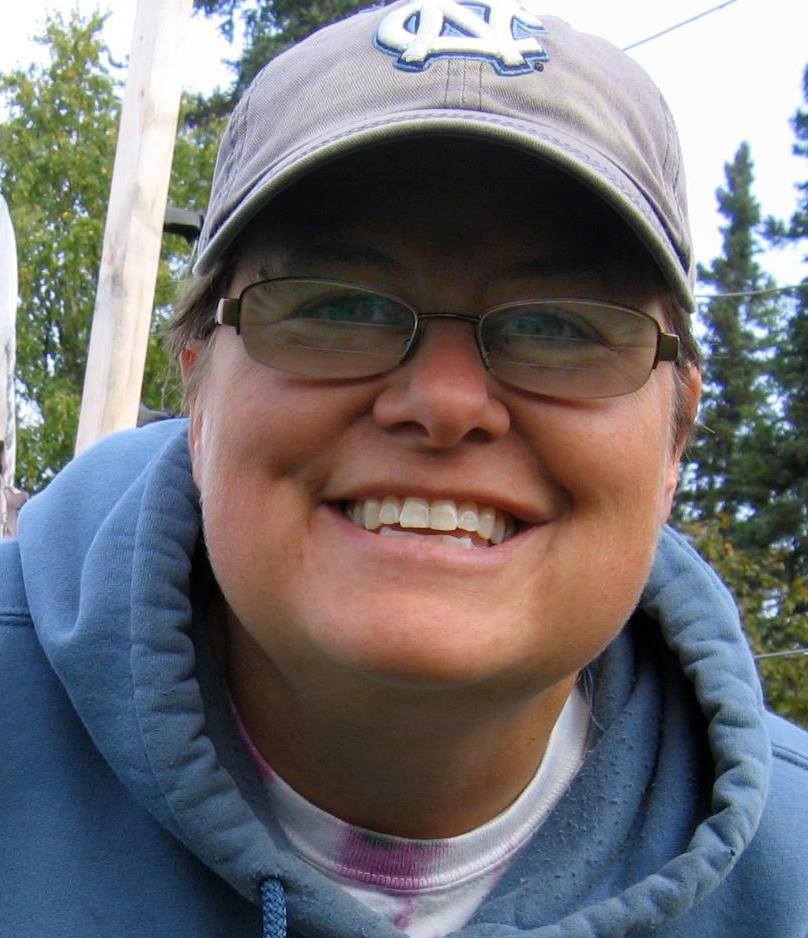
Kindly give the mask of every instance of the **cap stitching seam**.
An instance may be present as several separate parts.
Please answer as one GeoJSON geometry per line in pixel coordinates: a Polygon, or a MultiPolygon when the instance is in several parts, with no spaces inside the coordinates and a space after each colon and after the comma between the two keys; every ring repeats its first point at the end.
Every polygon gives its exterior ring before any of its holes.
{"type": "Polygon", "coordinates": [[[460,100],[463,107],[467,107],[466,95],[467,87],[468,59],[464,57],[462,60],[463,62],[460,100]]]}

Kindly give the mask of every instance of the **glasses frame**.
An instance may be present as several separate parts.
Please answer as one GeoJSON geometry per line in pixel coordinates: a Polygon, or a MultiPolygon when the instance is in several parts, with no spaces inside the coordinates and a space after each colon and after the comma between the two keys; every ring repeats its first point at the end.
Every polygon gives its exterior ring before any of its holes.
{"type": "MultiPolygon", "coordinates": [[[[411,312],[414,318],[413,329],[402,354],[395,363],[384,369],[361,377],[375,377],[393,370],[413,355],[419,344],[426,322],[439,319],[467,322],[473,326],[478,352],[488,372],[508,386],[520,387],[497,375],[491,364],[483,342],[483,325],[487,317],[506,309],[516,309],[541,303],[580,303],[597,308],[630,314],[652,323],[656,331],[657,339],[653,362],[643,383],[633,389],[601,397],[621,396],[640,389],[660,362],[678,362],[680,350],[680,338],[676,334],[665,332],[654,317],[630,306],[580,297],[551,297],[500,304],[484,311],[480,316],[442,311],[423,313],[398,296],[359,284],[327,279],[307,277],[262,278],[245,286],[236,297],[222,297],[217,303],[214,326],[232,326],[241,335],[241,311],[243,298],[248,291],[263,284],[290,282],[302,282],[360,291],[392,300],[411,312]]],[[[277,366],[255,359],[260,364],[283,371],[277,366]]],[[[360,380],[360,378],[344,378],[335,380],[360,380]]],[[[320,380],[328,380],[328,376],[323,375],[320,380]]],[[[245,350],[250,354],[245,341],[245,350]]]]}

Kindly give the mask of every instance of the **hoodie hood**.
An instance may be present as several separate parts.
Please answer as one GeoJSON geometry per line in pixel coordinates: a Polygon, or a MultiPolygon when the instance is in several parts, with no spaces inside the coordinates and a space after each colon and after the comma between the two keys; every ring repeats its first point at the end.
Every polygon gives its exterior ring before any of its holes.
{"type": "MultiPolygon", "coordinates": [[[[267,903],[267,882],[279,882],[285,893],[291,930],[310,936],[371,934],[380,938],[400,938],[401,932],[357,903],[295,856],[267,810],[260,777],[233,727],[223,680],[207,649],[204,618],[192,606],[192,572],[201,532],[198,493],[190,472],[186,421],[168,421],[110,437],[71,464],[21,515],[19,546],[24,584],[39,641],[99,752],[135,798],[199,859],[255,904],[267,903]]],[[[765,801],[771,764],[759,684],[732,599],[713,572],[678,534],[664,529],[638,616],[593,665],[592,714],[601,734],[577,778],[545,824],[462,933],[470,938],[507,934],[536,936],[620,935],[661,924],[697,904],[723,880],[754,835],[765,801]],[[656,822],[674,804],[680,813],[678,824],[656,822]]]]}

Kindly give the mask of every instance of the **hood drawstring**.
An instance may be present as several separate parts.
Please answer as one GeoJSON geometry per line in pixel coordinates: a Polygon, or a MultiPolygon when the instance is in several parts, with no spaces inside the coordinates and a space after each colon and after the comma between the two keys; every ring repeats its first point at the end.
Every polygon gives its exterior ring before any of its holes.
{"type": "Polygon", "coordinates": [[[260,883],[261,895],[262,921],[262,938],[287,938],[287,920],[285,895],[281,883],[276,878],[268,878],[260,883]]]}

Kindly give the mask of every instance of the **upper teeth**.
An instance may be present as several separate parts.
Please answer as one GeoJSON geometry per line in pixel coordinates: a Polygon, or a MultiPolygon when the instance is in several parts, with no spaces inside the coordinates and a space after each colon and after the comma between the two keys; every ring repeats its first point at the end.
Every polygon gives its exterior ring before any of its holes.
{"type": "Polygon", "coordinates": [[[476,534],[481,538],[495,544],[501,543],[515,533],[515,524],[512,518],[495,508],[471,502],[456,502],[446,499],[431,501],[416,497],[401,498],[389,495],[381,499],[370,498],[349,503],[345,512],[352,521],[368,530],[376,530],[383,526],[398,525],[402,528],[417,529],[429,529],[444,532],[459,530],[476,534]]]}

